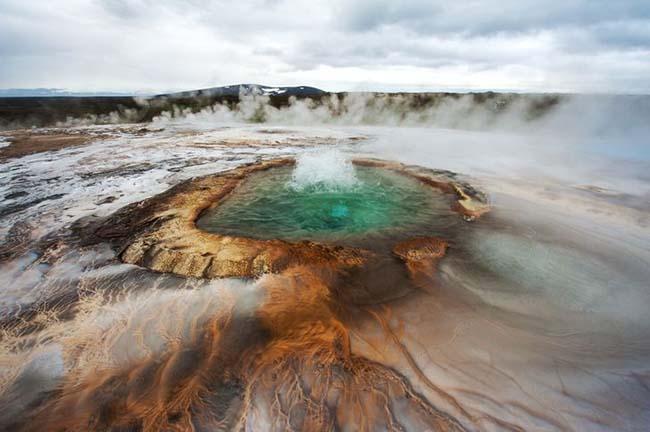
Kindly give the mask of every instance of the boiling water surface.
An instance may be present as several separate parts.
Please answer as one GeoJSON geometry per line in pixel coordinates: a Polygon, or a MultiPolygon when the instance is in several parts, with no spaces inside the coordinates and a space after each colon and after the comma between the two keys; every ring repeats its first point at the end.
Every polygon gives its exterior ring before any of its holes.
{"type": "Polygon", "coordinates": [[[293,168],[283,167],[254,174],[238,188],[222,203],[204,213],[197,223],[200,228],[217,233],[266,239],[277,238],[288,240],[361,240],[403,237],[415,233],[434,233],[455,223],[459,216],[450,211],[450,198],[439,191],[423,184],[416,179],[389,170],[377,168],[356,167],[356,180],[353,184],[329,185],[319,182],[302,185],[292,181],[293,168]]]}

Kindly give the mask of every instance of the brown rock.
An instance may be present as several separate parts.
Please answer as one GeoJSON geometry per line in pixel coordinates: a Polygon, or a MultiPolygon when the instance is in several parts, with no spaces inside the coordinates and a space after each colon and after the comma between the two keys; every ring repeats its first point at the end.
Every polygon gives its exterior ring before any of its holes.
{"type": "Polygon", "coordinates": [[[127,206],[112,216],[95,231],[95,235],[101,239],[111,241],[120,252],[119,258],[124,262],[138,265],[155,271],[173,273],[185,276],[210,278],[231,277],[255,277],[267,273],[275,273],[296,265],[324,265],[338,267],[352,267],[362,265],[370,252],[359,249],[327,245],[310,242],[293,243],[279,240],[261,240],[250,238],[221,235],[200,230],[195,226],[195,221],[206,208],[216,205],[225,198],[251,173],[276,167],[293,164],[293,159],[280,159],[242,167],[226,172],[191,180],[181,184],[155,197],[127,206]]]}
{"type": "Polygon", "coordinates": [[[38,133],[33,133],[28,130],[18,130],[8,137],[11,145],[0,149],[0,160],[21,157],[27,155],[48,151],[52,151],[70,147],[84,145],[100,138],[89,134],[73,134],[62,132],[38,133]]]}
{"type": "MultiPolygon", "coordinates": [[[[98,240],[112,242],[118,251],[120,259],[124,262],[141,266],[160,272],[169,272],[185,276],[210,278],[229,277],[256,277],[266,273],[277,273],[291,267],[306,265],[332,266],[338,268],[362,267],[372,253],[362,249],[322,244],[306,241],[294,243],[280,240],[260,240],[251,238],[219,235],[197,229],[195,222],[203,211],[220,203],[247,177],[255,172],[294,164],[294,159],[278,159],[244,166],[228,171],[190,180],[180,184],[157,196],[125,207],[106,220],[94,233],[98,240]]],[[[457,211],[466,218],[470,212],[475,217],[488,210],[485,196],[467,184],[457,181],[454,173],[377,160],[357,159],[354,164],[393,170],[418,179],[428,185],[456,197],[456,206],[462,207],[457,211]]],[[[432,237],[421,237],[402,242],[393,251],[410,266],[443,257],[448,244],[443,240],[432,237]]]]}
{"type": "Polygon", "coordinates": [[[405,262],[408,263],[412,263],[437,260],[444,257],[449,244],[444,240],[436,237],[417,237],[398,243],[393,249],[393,253],[405,262]]]}

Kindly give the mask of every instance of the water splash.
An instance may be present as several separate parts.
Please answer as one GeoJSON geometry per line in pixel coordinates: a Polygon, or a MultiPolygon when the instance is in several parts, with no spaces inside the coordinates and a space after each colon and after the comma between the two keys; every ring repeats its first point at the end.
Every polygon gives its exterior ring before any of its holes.
{"type": "Polygon", "coordinates": [[[296,165],[292,175],[292,178],[288,185],[292,188],[298,191],[302,191],[306,189],[312,189],[328,191],[337,190],[346,190],[351,189],[359,185],[359,183],[354,166],[344,153],[336,149],[329,149],[325,150],[308,151],[300,155],[297,159],[296,165]]]}
{"type": "Polygon", "coordinates": [[[329,241],[365,241],[370,238],[407,238],[424,229],[438,229],[453,226],[459,221],[458,215],[451,210],[447,197],[441,192],[424,185],[415,179],[385,169],[354,166],[353,180],[356,185],[351,187],[319,182],[303,185],[298,189],[287,185],[294,184],[295,170],[289,167],[275,168],[253,175],[221,204],[203,213],[196,223],[200,229],[221,234],[266,239],[329,241]]]}

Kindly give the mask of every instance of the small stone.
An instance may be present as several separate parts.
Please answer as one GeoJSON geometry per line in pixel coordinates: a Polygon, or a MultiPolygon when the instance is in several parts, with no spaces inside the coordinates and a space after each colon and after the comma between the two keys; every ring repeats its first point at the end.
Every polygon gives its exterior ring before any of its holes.
{"type": "Polygon", "coordinates": [[[436,260],[442,258],[446,253],[449,244],[444,240],[436,237],[417,237],[398,243],[393,249],[393,253],[405,262],[410,263],[421,262],[427,260],[436,260]]]}
{"type": "Polygon", "coordinates": [[[5,199],[10,200],[8,199],[13,199],[26,196],[29,194],[25,191],[18,191],[16,192],[10,193],[6,195],[5,194],[5,199]]]}
{"type": "Polygon", "coordinates": [[[105,198],[100,200],[95,204],[100,205],[111,203],[118,199],[114,196],[109,196],[105,198]]]}

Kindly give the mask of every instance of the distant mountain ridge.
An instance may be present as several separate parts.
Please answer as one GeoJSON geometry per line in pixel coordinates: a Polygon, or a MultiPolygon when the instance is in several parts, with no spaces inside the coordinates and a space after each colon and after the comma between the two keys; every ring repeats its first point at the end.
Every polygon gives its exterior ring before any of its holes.
{"type": "Polygon", "coordinates": [[[156,97],[187,98],[200,97],[238,96],[241,94],[258,94],[272,96],[289,96],[304,97],[321,96],[327,92],[314,87],[306,86],[279,86],[275,87],[256,84],[237,84],[228,86],[216,87],[157,95],[156,97]]]}
{"type": "MultiPolygon", "coordinates": [[[[291,106],[294,100],[310,99],[309,107],[320,107],[334,117],[345,115],[346,99],[351,97],[356,109],[367,109],[371,112],[386,110],[392,115],[401,116],[406,109],[416,113],[443,107],[445,102],[453,104],[460,100],[465,105],[469,104],[485,111],[491,118],[507,111],[509,107],[520,104],[518,110],[525,111],[525,115],[531,118],[539,118],[568,97],[563,95],[546,95],[485,92],[479,93],[367,93],[357,98],[354,93],[342,92],[333,93],[309,86],[271,86],[256,84],[238,84],[226,86],[200,89],[189,91],[171,92],[154,96],[126,95],[78,96],[70,92],[54,89],[35,89],[26,96],[19,96],[15,90],[9,92],[11,96],[0,97],[0,129],[5,129],[62,124],[75,124],[76,119],[85,124],[100,124],[114,122],[148,122],[164,113],[195,113],[218,104],[230,110],[236,111],[240,109],[248,94],[265,95],[252,102],[280,109],[291,106]]],[[[254,109],[247,121],[265,122],[265,110],[254,109]]]]}
{"type": "Polygon", "coordinates": [[[154,96],[150,94],[122,92],[77,92],[59,88],[18,88],[0,89],[0,98],[5,98],[14,97],[18,98],[25,97],[122,97],[135,96],[161,98],[159,97],[182,98],[207,97],[237,97],[241,94],[259,94],[271,96],[287,96],[306,97],[321,96],[327,92],[314,87],[306,86],[271,86],[256,84],[236,84],[233,85],[175,92],[158,94],[154,96]]]}
{"type": "Polygon", "coordinates": [[[146,122],[166,111],[179,108],[196,112],[217,103],[226,105],[234,109],[240,100],[240,95],[255,94],[268,96],[268,103],[277,108],[289,105],[292,98],[302,99],[307,97],[318,101],[329,93],[314,87],[304,86],[294,86],[290,87],[278,86],[274,87],[256,84],[238,84],[234,85],[152,95],[108,93],[76,93],[54,88],[0,90],[0,130],[25,127],[51,125],[68,121],[72,118],[78,118],[95,123],[111,122],[116,116],[124,121],[133,122],[146,122]]]}

